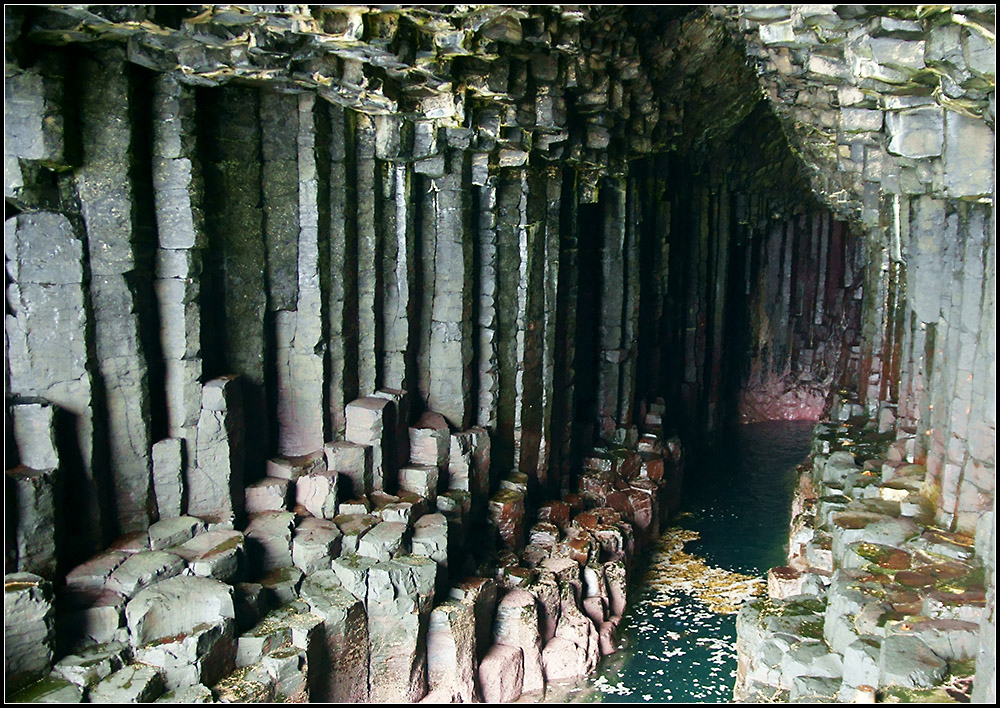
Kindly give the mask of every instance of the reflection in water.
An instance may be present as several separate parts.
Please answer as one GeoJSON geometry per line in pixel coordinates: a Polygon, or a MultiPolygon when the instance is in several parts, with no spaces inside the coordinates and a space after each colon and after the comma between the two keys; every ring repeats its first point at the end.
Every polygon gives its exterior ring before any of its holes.
{"type": "Polygon", "coordinates": [[[545,702],[730,702],[736,667],[735,644],[735,613],[745,596],[763,591],[766,569],[783,563],[788,531],[791,497],[796,480],[795,468],[808,454],[812,423],[785,421],[741,426],[714,445],[710,457],[686,472],[684,509],[651,550],[641,582],[632,589],[632,598],[619,633],[621,650],[602,661],[595,674],[576,684],[549,688],[545,702]]]}

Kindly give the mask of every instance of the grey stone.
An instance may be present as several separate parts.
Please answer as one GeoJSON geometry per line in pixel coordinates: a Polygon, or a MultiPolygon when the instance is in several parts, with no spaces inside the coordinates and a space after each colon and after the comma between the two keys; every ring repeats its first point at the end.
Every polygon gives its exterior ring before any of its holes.
{"type": "Polygon", "coordinates": [[[186,484],[188,513],[200,517],[208,516],[229,518],[243,506],[243,473],[245,458],[242,401],[239,381],[234,377],[222,377],[208,382],[203,386],[202,409],[197,428],[197,441],[193,467],[189,466],[186,484]]]}
{"type": "Polygon", "coordinates": [[[233,587],[215,579],[189,576],[183,576],[166,579],[139,591],[126,607],[125,613],[132,645],[136,647],[192,633],[201,625],[211,625],[223,618],[234,619],[233,587]]]}
{"type": "Polygon", "coordinates": [[[245,562],[245,540],[242,533],[229,530],[215,530],[202,533],[171,549],[172,552],[185,560],[191,573],[196,576],[212,578],[226,582],[232,582],[236,580],[241,569],[241,563],[245,562]]]}
{"type": "Polygon", "coordinates": [[[947,667],[947,663],[931,651],[929,647],[917,637],[904,635],[890,635],[883,640],[879,659],[880,686],[895,685],[911,688],[926,688],[939,684],[944,677],[947,667]]]}
{"type": "Polygon", "coordinates": [[[155,700],[155,702],[162,703],[182,703],[189,704],[214,703],[214,698],[210,689],[204,685],[199,683],[194,685],[182,687],[172,691],[168,691],[155,700]]]}
{"type": "Polygon", "coordinates": [[[135,664],[124,667],[100,682],[93,687],[89,694],[89,701],[95,703],[137,703],[150,702],[161,695],[164,689],[163,679],[160,671],[154,667],[140,664],[135,664]]]}
{"type": "Polygon", "coordinates": [[[59,465],[59,459],[55,444],[53,424],[53,407],[48,402],[16,402],[11,407],[14,437],[17,445],[18,457],[23,466],[36,470],[56,469],[59,465]]]}
{"type": "Polygon", "coordinates": [[[841,682],[836,678],[821,676],[797,676],[792,682],[789,694],[789,702],[821,703],[826,702],[836,702],[841,682]]]}
{"type": "Polygon", "coordinates": [[[890,153],[911,158],[920,158],[941,156],[944,144],[944,121],[943,110],[939,107],[927,107],[887,113],[885,119],[886,126],[889,136],[888,149],[890,153]]]}
{"type": "Polygon", "coordinates": [[[313,665],[310,670],[311,700],[337,702],[365,702],[368,695],[368,629],[364,606],[364,601],[341,586],[340,577],[334,570],[318,572],[306,578],[301,589],[301,598],[309,604],[312,612],[322,618],[325,643],[328,657],[322,665],[313,665]]]}
{"type": "Polygon", "coordinates": [[[392,435],[395,424],[395,405],[390,399],[371,396],[353,401],[345,407],[346,423],[345,437],[348,442],[370,446],[372,450],[372,489],[385,489],[386,480],[395,470],[395,451],[392,446],[392,435]]]}
{"type": "Polygon", "coordinates": [[[427,661],[428,685],[431,694],[452,702],[473,702],[477,698],[476,679],[477,656],[476,651],[476,625],[473,605],[451,598],[436,606],[430,616],[427,639],[427,661]]]}
{"type": "Polygon", "coordinates": [[[843,673],[843,658],[838,654],[833,652],[824,642],[817,640],[804,640],[793,645],[781,660],[781,674],[783,685],[791,688],[794,679],[801,676],[820,676],[837,680],[838,689],[843,673]]]}
{"type": "Polygon", "coordinates": [[[179,516],[171,518],[164,518],[149,527],[148,532],[151,550],[161,550],[185,543],[203,530],[205,526],[203,521],[197,518],[189,516],[179,516]]]}
{"type": "Polygon", "coordinates": [[[950,110],[945,112],[944,171],[944,182],[950,196],[955,197],[973,197],[991,194],[994,189],[995,167],[993,157],[995,140],[994,133],[984,121],[950,110]]]}
{"type": "Polygon", "coordinates": [[[36,682],[17,692],[12,692],[8,701],[15,703],[82,703],[84,698],[83,689],[76,685],[55,674],[50,675],[36,682]]]}
{"type": "Polygon", "coordinates": [[[332,559],[340,555],[341,545],[341,534],[335,523],[313,518],[307,518],[302,520],[296,528],[292,543],[292,554],[294,565],[307,575],[320,571],[330,570],[332,559]]]}
{"type": "Polygon", "coordinates": [[[434,503],[437,493],[439,467],[431,465],[422,465],[413,464],[402,467],[399,471],[398,482],[400,490],[421,496],[434,503]]]}
{"type": "Polygon", "coordinates": [[[316,518],[327,519],[333,519],[337,514],[337,482],[338,476],[336,472],[319,471],[300,476],[296,481],[296,503],[304,508],[316,518]]]}
{"type": "Polygon", "coordinates": [[[249,515],[270,511],[288,511],[290,480],[283,478],[267,476],[245,487],[245,505],[246,511],[249,515]]]}
{"type": "Polygon", "coordinates": [[[58,482],[58,471],[54,469],[38,470],[21,465],[13,469],[6,470],[5,478],[6,498],[9,505],[7,522],[13,538],[8,538],[8,545],[16,554],[16,569],[21,572],[32,573],[54,579],[56,572],[56,500],[59,495],[58,482]]]}
{"type": "Polygon", "coordinates": [[[133,554],[122,562],[108,577],[106,587],[127,597],[134,597],[141,589],[158,582],[179,575],[186,569],[187,565],[183,559],[177,555],[164,551],[147,551],[133,554]]]}
{"type": "Polygon", "coordinates": [[[328,470],[338,472],[350,481],[350,485],[344,492],[345,497],[364,495],[372,491],[372,445],[360,445],[350,442],[342,441],[326,443],[324,447],[328,470]]]}
{"type": "Polygon", "coordinates": [[[178,517],[183,511],[183,481],[186,468],[185,447],[186,440],[182,438],[167,438],[154,444],[152,448],[153,482],[159,518],[178,517]]]}
{"type": "Polygon", "coordinates": [[[292,538],[294,526],[294,515],[290,512],[262,512],[252,517],[245,531],[248,553],[252,567],[264,572],[281,568],[289,568],[293,566],[292,551],[292,538]]]}
{"type": "Polygon", "coordinates": [[[5,574],[5,594],[4,601],[5,623],[5,678],[6,690],[14,691],[48,675],[53,655],[54,634],[52,595],[51,583],[32,573],[5,574]]]}
{"type": "Polygon", "coordinates": [[[160,669],[165,690],[175,690],[198,683],[213,684],[234,669],[235,646],[233,635],[233,620],[227,616],[213,621],[196,624],[187,632],[135,647],[134,654],[136,662],[160,669]]]}
{"type": "Polygon", "coordinates": [[[361,537],[358,543],[357,554],[379,561],[385,561],[405,553],[409,553],[409,530],[405,524],[384,521],[377,524],[361,537]]]}

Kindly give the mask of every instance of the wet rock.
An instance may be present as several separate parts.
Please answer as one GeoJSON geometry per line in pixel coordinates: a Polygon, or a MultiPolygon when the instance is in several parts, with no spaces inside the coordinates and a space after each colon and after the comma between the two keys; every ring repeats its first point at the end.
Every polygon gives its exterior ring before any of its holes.
{"type": "Polygon", "coordinates": [[[520,648],[501,644],[493,644],[480,663],[478,671],[479,684],[483,701],[487,703],[503,703],[515,701],[522,694],[523,678],[523,662],[520,648]]]}
{"type": "Polygon", "coordinates": [[[39,576],[28,573],[14,573],[5,575],[4,609],[5,613],[5,683],[9,691],[16,690],[43,677],[48,674],[53,656],[54,629],[53,620],[52,591],[50,583],[39,576]]]}
{"type": "Polygon", "coordinates": [[[522,650],[523,670],[522,692],[530,692],[543,689],[545,684],[541,656],[541,638],[539,634],[539,617],[535,597],[525,590],[515,589],[505,594],[498,604],[494,626],[494,638],[497,643],[518,647],[522,650]]]}

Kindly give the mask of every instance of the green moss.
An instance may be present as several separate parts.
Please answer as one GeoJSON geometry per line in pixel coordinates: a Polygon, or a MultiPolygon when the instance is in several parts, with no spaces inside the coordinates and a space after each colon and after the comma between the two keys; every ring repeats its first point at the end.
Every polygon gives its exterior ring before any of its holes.
{"type": "Polygon", "coordinates": [[[927,689],[915,689],[896,686],[883,688],[881,700],[888,703],[958,703],[944,689],[939,687],[927,689]]]}
{"type": "Polygon", "coordinates": [[[976,658],[967,658],[969,659],[957,660],[949,662],[949,673],[951,676],[966,677],[973,677],[976,671],[976,658]]]}
{"type": "Polygon", "coordinates": [[[976,567],[969,573],[960,577],[941,581],[936,584],[936,588],[942,591],[956,593],[962,593],[973,588],[985,589],[985,568],[981,567],[976,567]]]}
{"type": "Polygon", "coordinates": [[[55,692],[66,688],[71,685],[70,682],[55,676],[49,676],[29,685],[11,696],[9,700],[16,703],[28,703],[39,702],[46,697],[55,692]]]}

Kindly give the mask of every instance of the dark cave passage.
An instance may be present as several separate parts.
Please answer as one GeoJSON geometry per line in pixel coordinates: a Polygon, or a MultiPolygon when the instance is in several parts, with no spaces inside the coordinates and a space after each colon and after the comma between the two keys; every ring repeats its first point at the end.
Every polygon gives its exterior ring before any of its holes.
{"type": "MultiPolygon", "coordinates": [[[[6,572],[26,610],[8,623],[8,692],[24,686],[70,699],[144,700],[178,690],[187,699],[362,701],[507,701],[592,671],[599,656],[613,652],[633,562],[683,504],[706,491],[697,467],[740,422],[819,421],[795,497],[802,551],[787,558],[808,588],[836,592],[835,574],[859,569],[852,524],[906,528],[907,572],[924,572],[925,553],[952,542],[961,577],[990,568],[995,472],[995,262],[993,10],[843,6],[582,7],[42,6],[9,9],[6,25],[6,572]],[[66,666],[94,651],[105,673],[82,678],[66,666]],[[125,698],[111,678],[146,691],[125,698]],[[184,654],[164,659],[162,642],[184,654]]],[[[759,647],[742,647],[738,692],[827,690],[758,667],[759,647]]],[[[989,611],[959,618],[984,625],[969,646],[989,645],[989,611]]],[[[822,636],[832,657],[848,651],[835,627],[822,636]]],[[[940,684],[971,657],[945,657],[940,684]]],[[[968,601],[985,608],[987,579],[968,601]]]]}

